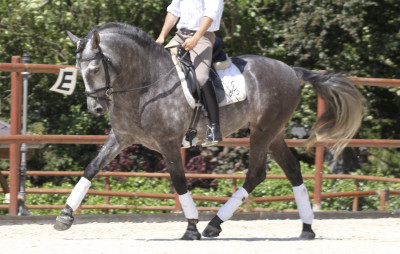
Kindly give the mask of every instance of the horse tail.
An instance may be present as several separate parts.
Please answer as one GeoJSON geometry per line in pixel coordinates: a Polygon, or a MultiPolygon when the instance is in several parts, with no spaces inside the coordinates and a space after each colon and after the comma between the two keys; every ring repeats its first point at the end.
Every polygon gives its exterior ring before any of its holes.
{"type": "Polygon", "coordinates": [[[306,149],[308,153],[317,141],[324,141],[337,138],[338,142],[333,145],[331,149],[334,153],[335,160],[355,134],[361,125],[363,116],[367,108],[366,100],[360,92],[350,80],[338,74],[332,73],[327,74],[308,70],[303,68],[293,67],[299,79],[303,81],[311,83],[316,92],[320,95],[325,102],[325,111],[313,126],[311,134],[306,143],[306,149]]]}

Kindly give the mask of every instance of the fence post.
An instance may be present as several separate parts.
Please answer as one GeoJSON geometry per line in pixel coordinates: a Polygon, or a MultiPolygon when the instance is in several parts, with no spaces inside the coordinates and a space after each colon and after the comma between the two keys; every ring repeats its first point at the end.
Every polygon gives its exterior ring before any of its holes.
{"type": "Polygon", "coordinates": [[[387,189],[381,190],[379,191],[380,197],[380,209],[381,211],[385,211],[386,209],[387,204],[389,199],[389,194],[390,192],[388,188],[387,189]]]}
{"type": "Polygon", "coordinates": [[[177,213],[182,212],[182,210],[181,205],[179,200],[179,196],[177,192],[175,192],[175,196],[174,200],[175,200],[174,212],[177,213]]]}
{"type": "MultiPolygon", "coordinates": [[[[11,72],[11,106],[10,113],[10,135],[16,135],[21,133],[21,115],[22,93],[22,76],[20,72],[11,72]]],[[[18,173],[20,164],[20,144],[10,144],[9,154],[10,172],[10,196],[9,215],[17,215],[18,211],[18,201],[19,181],[19,177],[18,173]]],[[[15,64],[17,63],[21,63],[22,61],[20,56],[13,56],[11,62],[15,64]]]]}
{"type": "MultiPolygon", "coordinates": [[[[321,199],[322,201],[321,195],[322,187],[323,169],[324,151],[324,147],[320,146],[316,146],[315,159],[315,176],[314,195],[313,210],[315,211],[319,211],[321,207],[321,199]]],[[[325,110],[325,105],[323,99],[319,96],[318,95],[317,114],[317,118],[321,117],[325,110]]]]}
{"type": "Polygon", "coordinates": [[[182,148],[184,147],[180,148],[181,157],[182,163],[184,170],[186,170],[186,148],[182,148]]]}
{"type": "Polygon", "coordinates": [[[231,179],[233,180],[232,183],[232,196],[237,190],[237,179],[235,178],[231,179]]]}
{"type": "MultiPolygon", "coordinates": [[[[359,201],[359,197],[357,196],[355,196],[353,202],[352,211],[358,211],[359,201]]],[[[357,178],[355,181],[355,191],[358,191],[359,189],[359,182],[357,178]]]]}
{"type": "MultiPolygon", "coordinates": [[[[105,189],[106,191],[110,191],[110,181],[109,176],[106,176],[105,179],[105,189]]],[[[110,196],[105,196],[105,204],[108,206],[110,203],[110,196]]],[[[105,214],[109,214],[109,209],[105,209],[105,214]]]]}
{"type": "Polygon", "coordinates": [[[246,212],[251,212],[251,206],[252,200],[250,196],[248,196],[245,201],[246,203],[246,212]]]}

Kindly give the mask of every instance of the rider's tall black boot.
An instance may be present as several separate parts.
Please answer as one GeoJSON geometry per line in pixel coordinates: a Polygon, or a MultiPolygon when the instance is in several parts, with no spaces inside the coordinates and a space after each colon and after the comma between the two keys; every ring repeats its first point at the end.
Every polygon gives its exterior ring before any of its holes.
{"type": "Polygon", "coordinates": [[[211,146],[216,144],[220,141],[222,141],[222,135],[220,131],[219,118],[219,108],[216,95],[212,81],[209,79],[201,88],[202,92],[203,102],[205,109],[207,113],[208,127],[209,128],[208,133],[202,145],[203,146],[211,146]]]}

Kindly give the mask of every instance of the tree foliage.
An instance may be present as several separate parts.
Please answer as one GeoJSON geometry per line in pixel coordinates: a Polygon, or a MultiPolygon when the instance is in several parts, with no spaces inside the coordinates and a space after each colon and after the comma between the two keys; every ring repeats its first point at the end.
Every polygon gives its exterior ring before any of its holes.
{"type": "MultiPolygon", "coordinates": [[[[347,75],[382,78],[400,78],[400,2],[393,0],[354,0],[344,1],[302,0],[285,1],[271,0],[226,0],[221,28],[217,35],[223,38],[225,49],[230,56],[246,54],[256,54],[278,59],[292,65],[319,70],[342,71],[347,75]]],[[[74,64],[74,46],[66,36],[66,29],[77,35],[85,35],[92,27],[112,21],[125,22],[141,28],[155,38],[161,30],[169,0],[158,1],[146,0],[131,1],[123,0],[106,0],[102,1],[88,0],[21,0],[17,1],[0,1],[0,62],[10,62],[11,56],[27,53],[31,55],[33,63],[56,64],[74,64]]],[[[56,75],[48,74],[32,74],[29,81],[29,131],[33,134],[103,134],[109,127],[108,119],[89,114],[86,109],[85,97],[83,91],[82,80],[78,80],[79,84],[74,95],[66,96],[50,92],[49,88],[56,82],[56,75]]],[[[369,112],[358,135],[359,138],[383,138],[400,139],[400,88],[360,87],[369,102],[369,112]]],[[[97,153],[98,147],[85,145],[51,145],[37,151],[29,165],[31,170],[81,170],[97,153]]],[[[222,148],[215,148],[200,152],[193,152],[193,157],[202,156],[193,167],[203,170],[240,170],[246,168],[246,157],[244,149],[227,151],[222,148]]],[[[295,113],[289,127],[300,125],[309,129],[316,119],[316,96],[309,85],[303,85],[302,104],[295,113]]],[[[1,119],[8,120],[9,112],[10,73],[1,72],[0,80],[1,119]]],[[[400,177],[399,164],[393,163],[398,149],[373,152],[375,156],[373,160],[385,153],[388,164],[384,167],[387,173],[396,172],[396,176],[400,177]]],[[[125,157],[135,162],[123,170],[137,170],[144,166],[144,161],[128,153],[116,159],[121,161],[125,157]]],[[[297,150],[298,156],[302,158],[302,150],[297,150]]],[[[376,172],[371,165],[370,173],[376,172]]],[[[154,166],[161,169],[162,163],[154,166]]],[[[291,137],[289,130],[287,137],[291,137]]]]}

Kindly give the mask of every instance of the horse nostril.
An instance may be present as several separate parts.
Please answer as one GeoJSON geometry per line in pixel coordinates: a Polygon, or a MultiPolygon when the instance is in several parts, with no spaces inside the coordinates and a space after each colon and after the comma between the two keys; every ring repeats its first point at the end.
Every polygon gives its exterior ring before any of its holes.
{"type": "Polygon", "coordinates": [[[102,114],[103,113],[103,109],[100,107],[95,109],[97,115],[98,114],[102,114]]]}

